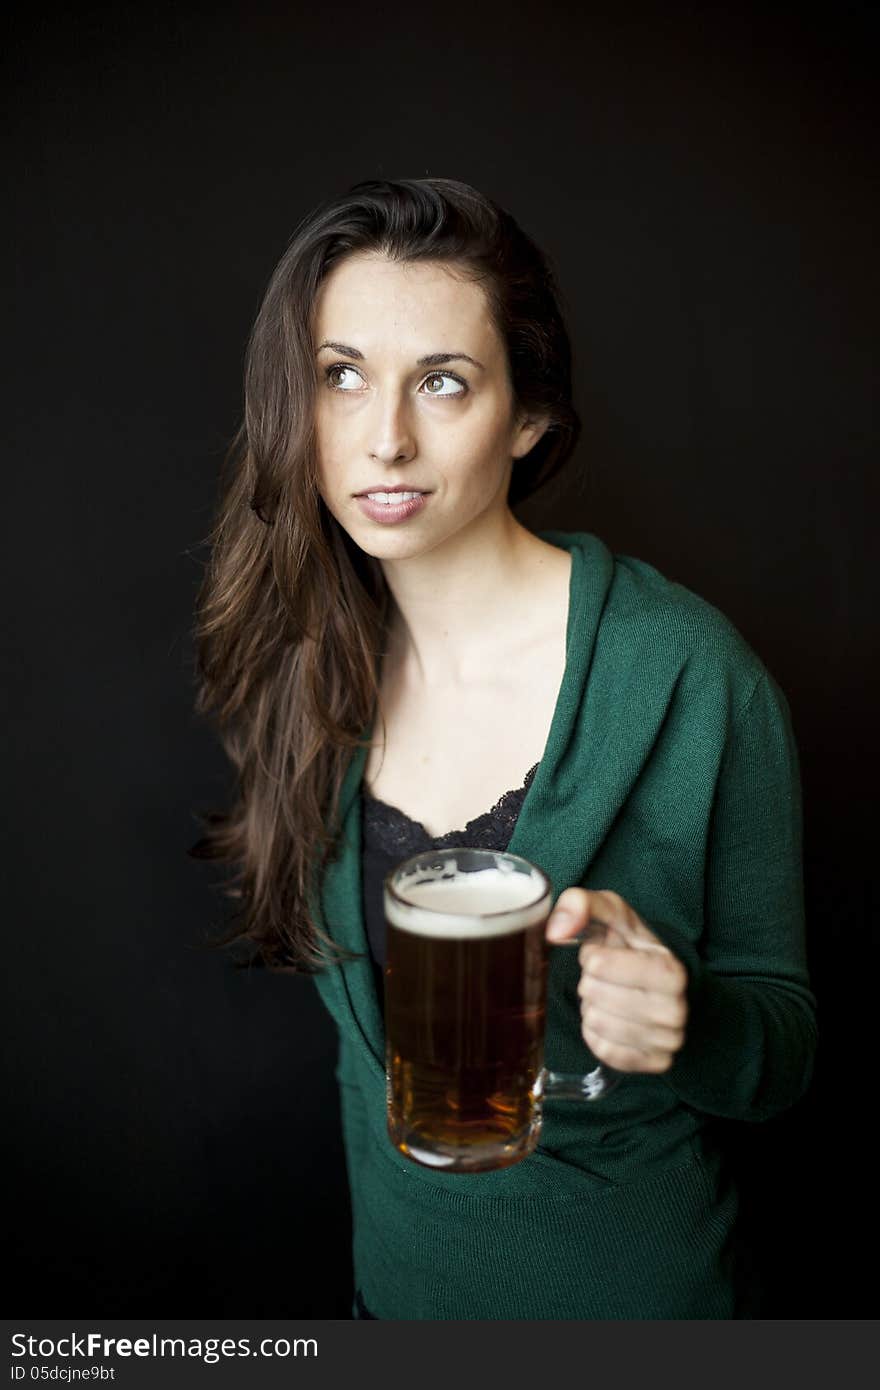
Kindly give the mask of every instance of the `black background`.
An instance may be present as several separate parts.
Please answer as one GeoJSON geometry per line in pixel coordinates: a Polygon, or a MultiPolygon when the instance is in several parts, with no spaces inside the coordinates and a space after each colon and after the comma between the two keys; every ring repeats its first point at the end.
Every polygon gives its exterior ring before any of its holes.
{"type": "Polygon", "coordinates": [[[318,200],[366,176],[465,178],[504,204],[549,253],[562,286],[574,348],[583,438],[563,484],[519,512],[532,528],[588,529],[702,594],[730,616],[783,687],[791,704],[804,775],[810,963],[820,1006],[821,1044],[813,1090],[796,1108],[762,1126],[728,1126],[744,1190],[741,1239],[761,1317],[868,1317],[857,1257],[873,1195],[871,886],[876,690],[869,680],[877,461],[870,350],[877,320],[876,200],[869,84],[876,48],[869,7],[774,10],[709,6],[265,5],[15,12],[6,30],[8,319],[4,458],[7,736],[7,993],[12,1233],[18,1264],[16,1311],[37,1316],[348,1317],[351,1297],[349,1215],[334,1082],[335,1032],[309,980],[239,970],[202,944],[228,913],[207,869],[185,857],[199,830],[193,811],[225,803],[230,780],[215,736],[193,716],[192,609],[223,451],[240,415],[243,346],[269,276],[296,223],[318,200]]]}

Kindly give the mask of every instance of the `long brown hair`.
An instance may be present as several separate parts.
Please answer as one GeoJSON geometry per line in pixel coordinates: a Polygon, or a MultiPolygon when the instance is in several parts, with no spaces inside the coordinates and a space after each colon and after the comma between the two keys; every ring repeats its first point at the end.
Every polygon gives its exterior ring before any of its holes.
{"type": "Polygon", "coordinates": [[[444,262],[483,288],[494,324],[506,344],[515,406],[550,421],[539,441],[513,468],[507,503],[519,503],[556,475],[576,445],[581,425],[571,399],[571,350],[553,274],[542,252],[507,212],[471,186],[454,179],[366,180],[317,207],[298,226],[270,279],[247,344],[243,417],[226,454],[193,631],[196,662],[196,712],[211,718],[237,775],[237,796],[230,809],[199,815],[204,834],[188,853],[235,866],[222,891],[241,905],[221,942],[246,941],[261,964],[311,974],[335,960],[353,959],[314,922],[308,903],[338,845],[337,802],[347,766],[377,711],[379,665],[389,613],[389,591],[379,562],[361,550],[338,524],[319,496],[313,417],[317,381],[310,319],[320,283],[340,260],[354,252],[375,252],[400,262],[444,262]]]}

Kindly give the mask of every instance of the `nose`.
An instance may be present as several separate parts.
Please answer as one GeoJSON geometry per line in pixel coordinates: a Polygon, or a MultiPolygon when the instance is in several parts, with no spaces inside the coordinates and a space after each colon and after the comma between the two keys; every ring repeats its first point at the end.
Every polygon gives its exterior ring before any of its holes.
{"type": "Polygon", "coordinates": [[[405,400],[389,391],[384,398],[380,395],[377,399],[370,421],[368,439],[368,454],[371,459],[388,464],[411,458],[416,453],[416,443],[409,410],[405,400]]]}

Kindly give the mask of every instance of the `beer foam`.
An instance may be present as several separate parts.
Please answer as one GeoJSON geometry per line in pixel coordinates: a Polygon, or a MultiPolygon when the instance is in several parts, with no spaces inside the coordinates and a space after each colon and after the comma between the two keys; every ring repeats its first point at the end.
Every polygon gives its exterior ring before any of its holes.
{"type": "Polygon", "coordinates": [[[540,878],[490,867],[450,878],[399,884],[396,891],[408,900],[404,904],[385,893],[385,916],[396,927],[421,936],[481,939],[520,931],[549,916],[552,898],[540,878]]]}

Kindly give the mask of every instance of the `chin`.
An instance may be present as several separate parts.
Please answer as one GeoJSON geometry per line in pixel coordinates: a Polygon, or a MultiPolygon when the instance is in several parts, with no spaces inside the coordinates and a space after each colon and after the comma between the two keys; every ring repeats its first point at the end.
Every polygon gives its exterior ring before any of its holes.
{"type": "Polygon", "coordinates": [[[435,541],[430,541],[424,536],[405,535],[391,527],[379,534],[375,533],[378,528],[367,525],[363,527],[358,527],[349,532],[356,544],[366,553],[379,560],[402,560],[422,554],[434,547],[435,541]]]}

